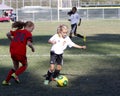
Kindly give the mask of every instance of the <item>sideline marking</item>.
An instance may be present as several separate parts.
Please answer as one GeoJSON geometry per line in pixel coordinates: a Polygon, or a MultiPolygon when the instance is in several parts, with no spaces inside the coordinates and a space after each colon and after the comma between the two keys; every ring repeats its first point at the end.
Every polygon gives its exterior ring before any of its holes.
{"type": "MultiPolygon", "coordinates": [[[[91,57],[97,57],[95,56],[99,57],[104,56],[111,57],[120,56],[120,54],[64,54],[64,56],[72,57],[73,56],[78,56],[91,57]]],[[[38,57],[43,56],[41,57],[46,57],[51,56],[49,54],[45,54],[39,55],[40,54],[29,55],[28,53],[27,57],[38,57]]],[[[11,55],[0,55],[0,57],[9,57],[11,55]]]]}

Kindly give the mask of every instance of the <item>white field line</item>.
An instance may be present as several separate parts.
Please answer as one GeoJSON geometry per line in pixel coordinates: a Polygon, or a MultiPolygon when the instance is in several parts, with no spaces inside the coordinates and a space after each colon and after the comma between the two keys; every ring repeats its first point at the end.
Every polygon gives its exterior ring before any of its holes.
{"type": "MultiPolygon", "coordinates": [[[[97,57],[95,56],[100,57],[104,56],[111,57],[120,56],[120,54],[64,54],[64,56],[72,57],[73,56],[80,56],[84,57],[82,56],[87,57],[97,57]]],[[[47,57],[51,55],[48,54],[37,54],[29,55],[28,53],[27,57],[47,57]]],[[[9,57],[11,55],[0,55],[0,57],[9,57]]]]}

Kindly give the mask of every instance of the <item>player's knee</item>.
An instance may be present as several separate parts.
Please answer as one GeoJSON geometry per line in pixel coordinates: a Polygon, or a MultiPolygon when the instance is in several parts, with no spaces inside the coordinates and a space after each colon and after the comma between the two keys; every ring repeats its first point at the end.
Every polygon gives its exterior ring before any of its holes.
{"type": "Polygon", "coordinates": [[[56,67],[57,70],[62,70],[62,66],[61,65],[57,65],[57,69],[56,67]]]}
{"type": "Polygon", "coordinates": [[[55,69],[51,68],[50,69],[49,68],[50,72],[54,72],[55,69]]]}
{"type": "Polygon", "coordinates": [[[28,65],[26,64],[22,64],[23,67],[27,68],[28,65]]]}
{"type": "Polygon", "coordinates": [[[50,71],[53,72],[54,72],[55,68],[54,64],[51,64],[50,67],[50,71]]]}

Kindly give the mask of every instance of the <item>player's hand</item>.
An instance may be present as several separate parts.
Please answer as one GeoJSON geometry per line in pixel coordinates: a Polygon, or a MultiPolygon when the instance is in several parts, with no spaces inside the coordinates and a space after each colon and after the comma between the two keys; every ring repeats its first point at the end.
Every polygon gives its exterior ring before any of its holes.
{"type": "Polygon", "coordinates": [[[30,49],[33,51],[31,52],[35,52],[35,49],[34,48],[30,49]]]}
{"type": "Polygon", "coordinates": [[[56,44],[56,41],[54,40],[50,41],[52,40],[48,40],[48,43],[52,44],[56,44]]]}
{"type": "Polygon", "coordinates": [[[86,49],[86,46],[82,46],[82,49],[86,49]]]}
{"type": "Polygon", "coordinates": [[[80,23],[77,25],[80,26],[80,23]]]}
{"type": "Polygon", "coordinates": [[[68,21],[71,21],[71,19],[68,19],[68,21]]]}

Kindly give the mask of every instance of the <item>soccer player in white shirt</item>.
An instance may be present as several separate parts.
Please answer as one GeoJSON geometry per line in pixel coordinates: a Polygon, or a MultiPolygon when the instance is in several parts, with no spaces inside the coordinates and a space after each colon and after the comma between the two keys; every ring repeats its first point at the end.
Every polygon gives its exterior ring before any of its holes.
{"type": "Polygon", "coordinates": [[[79,14],[77,12],[77,8],[75,7],[74,6],[70,12],[68,12],[69,17],[70,16],[68,20],[71,22],[71,30],[69,36],[71,38],[72,38],[72,34],[73,34],[78,37],[83,38],[83,41],[86,41],[86,37],[79,34],[77,34],[77,25],[80,26],[81,22],[81,18],[79,14]]]}
{"type": "Polygon", "coordinates": [[[72,40],[68,37],[70,36],[67,36],[68,31],[68,27],[65,25],[60,25],[57,29],[57,33],[51,37],[48,41],[51,45],[52,44],[51,50],[50,53],[50,67],[47,73],[46,80],[45,78],[44,84],[47,85],[48,85],[51,80],[54,79],[54,81],[59,74],[61,69],[62,69],[63,61],[63,55],[64,51],[67,47],[67,46],[71,47],[86,49],[86,46],[80,46],[71,41],[72,40]],[[57,64],[56,68],[55,69],[55,64],[57,64]]]}

